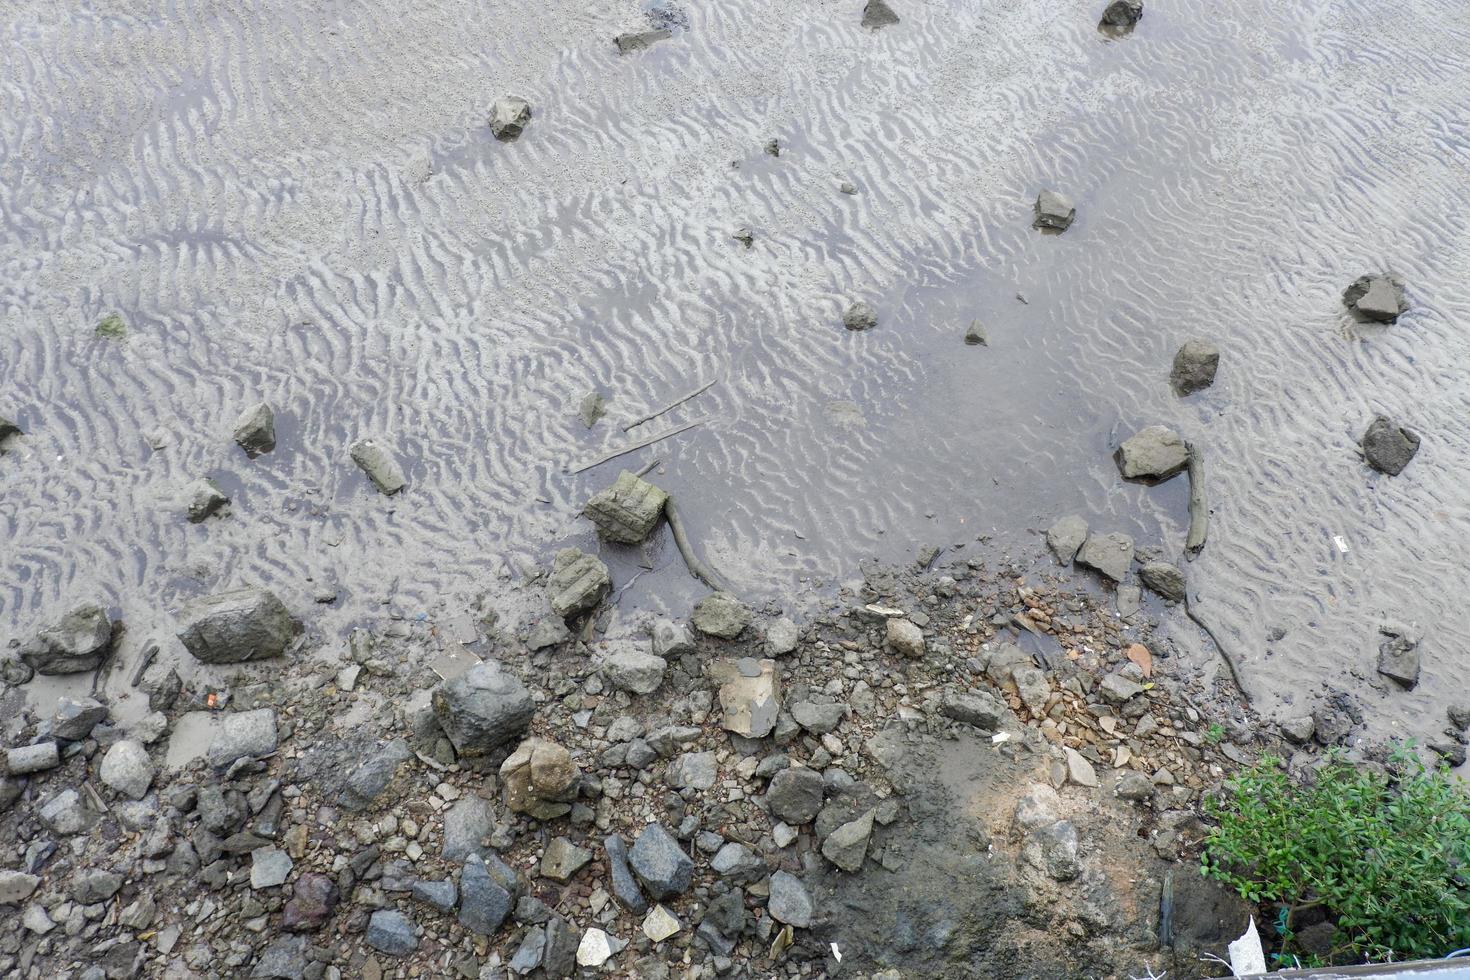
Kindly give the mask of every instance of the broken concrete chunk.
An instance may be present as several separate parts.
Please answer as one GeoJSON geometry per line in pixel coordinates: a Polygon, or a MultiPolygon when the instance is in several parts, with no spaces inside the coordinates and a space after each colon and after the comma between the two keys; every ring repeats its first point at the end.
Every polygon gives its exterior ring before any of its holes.
{"type": "Polygon", "coordinates": [[[1395,277],[1384,275],[1365,275],[1354,281],[1343,293],[1343,303],[1351,310],[1367,321],[1393,323],[1407,309],[1403,283],[1395,277]]]}
{"type": "Polygon", "coordinates": [[[1040,229],[1049,229],[1059,231],[1065,231],[1075,221],[1076,209],[1070,198],[1051,190],[1043,190],[1038,196],[1034,206],[1034,217],[1033,226],[1040,229]]]}
{"type": "Polygon", "coordinates": [[[190,523],[200,523],[220,512],[230,504],[230,500],[213,480],[206,478],[200,478],[189,485],[184,492],[187,503],[187,516],[190,523]]]}
{"type": "Polygon", "coordinates": [[[732,640],[739,636],[750,623],[753,616],[748,607],[729,593],[715,592],[704,597],[695,604],[691,617],[692,625],[701,633],[723,639],[732,640]]]}
{"type": "Polygon", "coordinates": [[[870,304],[865,301],[857,301],[850,305],[843,315],[843,324],[850,331],[864,331],[877,327],[878,317],[876,309],[870,304]]]}
{"type": "Polygon", "coordinates": [[[672,37],[671,31],[663,29],[640,32],[619,34],[613,39],[620,55],[646,49],[658,42],[672,37]]]}
{"type": "Polygon", "coordinates": [[[900,19],[885,0],[868,0],[864,7],[861,26],[868,29],[876,30],[899,23],[900,19]]]}
{"type": "Polygon", "coordinates": [[[1361,446],[1365,459],[1373,468],[1390,476],[1398,476],[1419,451],[1421,441],[1417,433],[1398,425],[1384,416],[1377,416],[1372,422],[1363,436],[1361,446]]]}
{"type": "Polygon", "coordinates": [[[638,544],[645,539],[658,523],[668,496],[664,491],[628,471],[622,471],[612,486],[592,497],[584,507],[583,514],[596,525],[600,536],[611,541],[626,544],[638,544]]]}
{"type": "Polygon", "coordinates": [[[1069,515],[1057,520],[1048,530],[1046,535],[1048,547],[1053,553],[1058,563],[1064,566],[1071,563],[1087,538],[1088,526],[1084,519],[1076,515],[1069,515]]]}
{"type": "Polygon", "coordinates": [[[113,625],[105,609],[97,604],[85,604],[75,608],[55,624],[42,630],[19,650],[19,658],[35,672],[45,675],[58,675],[85,672],[97,669],[110,652],[113,625]]]}
{"type": "Polygon", "coordinates": [[[1094,533],[1089,535],[1076,557],[1076,563],[1099,572],[1115,582],[1121,582],[1126,578],[1133,559],[1134,545],[1130,536],[1119,533],[1098,534],[1094,533]]]}
{"type": "Polygon", "coordinates": [[[532,118],[532,111],[529,103],[523,98],[516,96],[507,96],[495,102],[489,124],[493,136],[502,142],[511,141],[519,137],[532,118]]]}
{"type": "Polygon", "coordinates": [[[251,459],[272,451],[275,447],[275,435],[273,410],[269,404],[262,402],[245,410],[238,418],[234,431],[234,439],[251,459]]]}
{"type": "Polygon", "coordinates": [[[349,452],[351,458],[365,473],[380,493],[391,496],[406,487],[406,480],[392,453],[381,444],[371,439],[361,439],[351,445],[349,452]]]}
{"type": "Polygon", "coordinates": [[[1115,453],[1115,460],[1124,478],[1164,481],[1184,471],[1188,464],[1188,453],[1183,439],[1174,431],[1164,426],[1156,425],[1146,427],[1122,443],[1115,453]]]}
{"type": "Polygon", "coordinates": [[[1421,638],[1417,630],[1411,627],[1392,624],[1380,625],[1379,632],[1386,638],[1380,646],[1377,671],[1407,689],[1413,689],[1418,683],[1421,667],[1421,659],[1419,648],[1421,638]]]}
{"type": "Polygon", "coordinates": [[[1113,0],[1106,8],[1100,22],[1106,26],[1118,28],[1130,28],[1136,25],[1143,15],[1143,0],[1113,0]]]}
{"type": "Polygon", "coordinates": [[[706,670],[712,681],[719,685],[719,699],[722,711],[721,724],[727,730],[746,738],[763,738],[774,729],[781,704],[779,678],[774,661],[749,658],[733,659],[720,658],[708,662],[706,670]]]}
{"type": "Polygon", "coordinates": [[[1190,339],[1181,346],[1174,357],[1170,378],[1173,389],[1181,397],[1212,386],[1215,379],[1221,353],[1214,343],[1201,339],[1190,339]]]}
{"type": "Polygon", "coordinates": [[[213,664],[238,663],[282,656],[303,627],[273,593],[263,588],[246,588],[190,600],[178,613],[178,638],[198,661],[213,664]]]}
{"type": "Polygon", "coordinates": [[[553,612],[565,620],[591,610],[609,594],[611,583],[608,567],[600,559],[569,547],[558,552],[554,559],[548,583],[548,596],[553,612]]]}

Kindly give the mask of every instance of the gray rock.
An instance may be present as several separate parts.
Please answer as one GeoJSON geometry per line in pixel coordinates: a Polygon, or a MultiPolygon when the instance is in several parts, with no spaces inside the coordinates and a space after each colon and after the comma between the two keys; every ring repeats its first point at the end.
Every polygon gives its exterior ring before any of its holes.
{"type": "Polygon", "coordinates": [[[850,305],[843,315],[843,324],[849,331],[865,331],[875,328],[878,323],[878,317],[876,309],[870,304],[865,301],[857,301],[850,305]]]}
{"type": "Polygon", "coordinates": [[[1120,618],[1128,620],[1138,613],[1141,607],[1142,599],[1142,590],[1139,586],[1118,584],[1115,590],[1115,603],[1117,612],[1120,618]]]}
{"type": "Polygon", "coordinates": [[[628,864],[651,896],[656,902],[680,894],[688,889],[692,881],[694,865],[677,840],[660,824],[654,823],[646,826],[634,843],[628,854],[628,864]]]}
{"type": "Polygon", "coordinates": [[[1372,468],[1391,476],[1397,476],[1402,472],[1417,453],[1421,444],[1420,437],[1413,431],[1403,427],[1383,416],[1376,416],[1362,438],[1361,446],[1365,459],[1372,468]]]}
{"type": "Polygon", "coordinates": [[[479,935],[494,936],[509,915],[514,905],[512,892],[493,877],[486,863],[474,855],[466,860],[461,873],[459,922],[468,930],[479,935]]]}
{"type": "Polygon", "coordinates": [[[579,932],[565,919],[555,914],[545,925],[546,938],[542,964],[543,973],[550,980],[563,980],[572,976],[576,968],[576,955],[580,940],[579,932]]]}
{"type": "Polygon", "coordinates": [[[596,391],[592,391],[585,395],[579,405],[578,416],[586,428],[591,429],[602,418],[606,416],[606,400],[602,394],[596,391]]]}
{"type": "Polygon", "coordinates": [[[846,716],[846,706],[842,704],[821,704],[808,701],[800,701],[790,705],[790,711],[793,718],[802,728],[816,735],[826,734],[836,729],[846,716]]]}
{"type": "Polygon", "coordinates": [[[1105,10],[1101,20],[1102,25],[1117,28],[1133,28],[1143,16],[1143,0],[1112,0],[1105,10]]]}
{"type": "Polygon", "coordinates": [[[137,800],[144,797],[152,783],[156,770],[144,746],[131,738],[115,742],[107,752],[100,767],[99,778],[106,785],[122,795],[137,800]]]}
{"type": "Polygon", "coordinates": [[[1030,842],[1024,854],[1031,863],[1039,867],[1056,881],[1064,882],[1076,879],[1081,873],[1078,851],[1079,843],[1076,829],[1069,821],[1061,820],[1033,831],[1030,842]]]}
{"type": "Polygon", "coordinates": [[[940,701],[939,712],[945,717],[988,731],[997,731],[1010,713],[1009,708],[987,692],[971,692],[967,693],[947,692],[940,701]]]}
{"type": "Polygon", "coordinates": [[[406,479],[394,456],[386,447],[371,439],[361,439],[351,445],[349,451],[350,457],[367,476],[380,493],[391,496],[406,487],[406,479]]]}
{"type": "Polygon", "coordinates": [[[75,789],[68,788],[58,793],[42,804],[37,814],[42,824],[57,834],[70,835],[82,833],[90,829],[97,821],[98,815],[89,808],[75,789]]]}
{"type": "Polygon", "coordinates": [[[238,418],[234,430],[234,439],[251,459],[272,451],[275,447],[275,435],[273,411],[269,404],[262,402],[245,410],[238,418]]]}
{"type": "Polygon", "coordinates": [[[506,96],[495,103],[492,109],[489,125],[494,137],[502,142],[514,140],[519,137],[532,118],[532,111],[529,103],[523,98],[515,96],[506,96]]]}
{"type": "Polygon", "coordinates": [[[102,869],[91,869],[78,872],[71,878],[69,893],[74,900],[84,905],[91,905],[105,902],[118,892],[123,882],[123,876],[113,871],[102,869]]]}
{"type": "Polygon", "coordinates": [[[793,825],[807,824],[814,819],[821,808],[824,792],[824,782],[820,773],[804,767],[786,769],[776,774],[769,785],[766,799],[771,813],[777,818],[793,825]]]}
{"type": "Polygon", "coordinates": [[[546,940],[545,930],[537,925],[526,932],[520,945],[509,963],[509,969],[517,975],[522,976],[530,974],[540,966],[544,956],[546,940]]]}
{"type": "Polygon", "coordinates": [[[876,30],[899,23],[900,19],[885,0],[868,0],[864,7],[861,27],[876,30]]]}
{"type": "Polygon", "coordinates": [[[1097,534],[1091,533],[1076,556],[1077,563],[1100,573],[1117,583],[1125,580],[1132,563],[1134,547],[1131,537],[1120,533],[1097,534]]]}
{"type": "Polygon", "coordinates": [[[707,635],[732,641],[741,634],[751,621],[752,615],[748,607],[733,596],[723,592],[714,592],[704,597],[695,604],[691,618],[691,622],[696,630],[707,635]]]}
{"type": "Polygon", "coordinates": [[[1076,207],[1069,198],[1053,190],[1043,190],[1038,196],[1034,206],[1034,217],[1033,226],[1039,229],[1063,231],[1070,227],[1076,217],[1076,207]]]}
{"type": "Polygon", "coordinates": [[[576,549],[568,548],[559,551],[554,559],[547,586],[550,605],[555,614],[565,619],[590,611],[608,595],[611,585],[611,577],[607,566],[600,559],[576,549]]]}
{"type": "Polygon", "coordinates": [[[619,835],[609,835],[603,842],[608,863],[609,877],[614,895],[623,906],[635,914],[640,915],[648,911],[649,906],[628,863],[628,853],[626,844],[619,835]]]}
{"type": "Polygon", "coordinates": [[[301,630],[301,625],[273,593],[263,588],[246,588],[197,598],[186,603],[178,614],[179,628],[176,636],[199,662],[213,664],[239,663],[282,656],[301,630]]]}
{"type": "Polygon", "coordinates": [[[822,844],[821,851],[824,857],[843,870],[850,872],[859,871],[863,864],[873,829],[873,813],[871,809],[858,818],[842,825],[826,837],[822,844]]]}
{"type": "Polygon", "coordinates": [[[653,653],[657,656],[667,658],[680,656],[694,652],[696,648],[693,635],[687,626],[668,619],[661,619],[655,622],[652,632],[653,653]]]}
{"type": "Polygon", "coordinates": [[[1111,704],[1121,704],[1141,694],[1143,690],[1142,686],[1119,673],[1114,672],[1105,676],[1099,685],[1098,689],[1103,699],[1111,704]]]}
{"type": "Polygon", "coordinates": [[[1078,515],[1068,515],[1057,520],[1046,532],[1047,544],[1060,565],[1066,566],[1071,563],[1086,540],[1088,533],[1088,523],[1078,515]]]}
{"type": "Polygon", "coordinates": [[[278,732],[274,709],[263,708],[245,712],[234,712],[223,715],[221,727],[208,747],[207,756],[210,765],[220,767],[228,765],[241,758],[260,758],[274,753],[278,744],[278,732]]]}
{"type": "Polygon", "coordinates": [[[775,920],[798,928],[806,928],[810,926],[813,914],[813,903],[807,890],[799,878],[784,871],[778,871],[771,875],[769,886],[768,911],[775,920]]]}
{"type": "Polygon", "coordinates": [[[19,654],[20,660],[37,673],[45,675],[59,675],[94,671],[99,667],[110,651],[111,645],[112,624],[106,612],[99,604],[85,604],[75,608],[55,624],[40,631],[36,637],[21,647],[19,654]]]}
{"type": "Polygon", "coordinates": [[[1280,730],[1288,742],[1299,745],[1309,742],[1312,738],[1315,731],[1315,722],[1311,716],[1307,715],[1288,719],[1280,723],[1280,730]]]}
{"type": "Polygon", "coordinates": [[[1129,801],[1142,802],[1152,798],[1155,792],[1154,786],[1150,777],[1143,773],[1133,772],[1125,775],[1117,782],[1115,792],[1118,797],[1129,801]]]}
{"type": "Polygon", "coordinates": [[[534,713],[534,702],[524,684],[496,661],[487,661],[475,666],[458,678],[442,683],[433,690],[431,702],[441,726],[460,756],[469,759],[491,756],[508,744],[521,738],[527,731],[534,713]]]}
{"type": "Polygon", "coordinates": [[[740,882],[750,882],[763,875],[766,870],[766,863],[742,843],[732,841],[723,845],[711,860],[710,865],[712,870],[721,877],[740,882]]]}
{"type": "Polygon", "coordinates": [[[306,936],[295,935],[275,938],[264,950],[249,975],[256,980],[304,980],[308,963],[306,936]]]}
{"type": "Polygon", "coordinates": [[[649,48],[655,43],[671,38],[673,33],[665,28],[641,32],[620,34],[614,38],[614,42],[620,55],[622,55],[649,48]]]}
{"type": "Polygon", "coordinates": [[[41,879],[37,876],[14,870],[0,869],[0,905],[15,905],[28,899],[36,891],[41,879]]]}
{"type": "Polygon", "coordinates": [[[448,879],[440,881],[416,880],[411,887],[411,893],[415,899],[443,911],[450,911],[456,906],[458,899],[458,889],[454,882],[448,879]]]}
{"type": "Polygon", "coordinates": [[[669,766],[667,780],[670,786],[677,789],[688,788],[706,792],[713,788],[718,776],[716,754],[712,751],[683,754],[669,766]]]}
{"type": "Polygon", "coordinates": [[[1345,290],[1342,298],[1345,305],[1365,320],[1377,322],[1392,323],[1407,309],[1403,283],[1395,277],[1384,275],[1367,275],[1356,280],[1345,290]]]}
{"type": "Polygon", "coordinates": [[[922,631],[919,626],[905,618],[889,618],[886,623],[886,643],[899,655],[912,659],[921,659],[925,652],[925,643],[922,631]]]}
{"type": "Polygon", "coordinates": [[[314,931],[325,925],[330,918],[339,900],[340,894],[337,885],[333,879],[325,874],[308,872],[298,878],[293,888],[293,896],[283,909],[282,928],[290,932],[314,931]]]}
{"type": "MultiPolygon", "coordinates": [[[[20,427],[8,418],[0,417],[0,443],[12,436],[22,435],[23,433],[20,427]]],[[[0,448],[0,453],[4,452],[3,448],[0,448]]]]}
{"type": "Polygon", "coordinates": [[[971,346],[988,346],[988,334],[978,319],[972,321],[967,330],[964,337],[965,344],[971,346]]]}
{"type": "Polygon", "coordinates": [[[51,731],[54,736],[69,741],[80,741],[88,737],[95,726],[107,720],[110,710],[95,699],[88,697],[77,699],[63,697],[58,700],[57,709],[52,719],[51,731]]]}
{"type": "Polygon", "coordinates": [[[1165,599],[1182,603],[1186,598],[1186,582],[1183,572],[1175,565],[1161,561],[1152,561],[1142,565],[1139,572],[1140,579],[1145,586],[1165,599]]]}
{"type": "Polygon", "coordinates": [[[569,641],[572,636],[561,616],[555,615],[543,617],[532,626],[526,638],[526,646],[534,652],[550,648],[569,641]]]}
{"type": "Polygon", "coordinates": [[[186,512],[190,523],[201,523],[220,512],[230,504],[230,499],[212,479],[202,478],[190,483],[183,493],[187,503],[186,512]]]}
{"type": "Polygon", "coordinates": [[[406,956],[411,954],[417,949],[418,941],[416,930],[412,922],[402,913],[395,910],[381,909],[372,913],[369,919],[366,940],[369,946],[378,951],[393,956],[406,956]]]}
{"type": "Polygon", "coordinates": [[[1447,706],[1447,718],[1456,731],[1463,732],[1470,724],[1470,704],[1458,703],[1447,706]]]}
{"type": "Polygon", "coordinates": [[[414,756],[406,740],[394,739],[381,748],[370,753],[349,775],[343,787],[340,799],[344,808],[354,812],[364,810],[371,806],[393,779],[402,764],[414,756]]]}
{"type": "Polygon", "coordinates": [[[647,538],[662,517],[668,496],[663,490],[628,471],[622,471],[612,486],[593,496],[583,508],[583,513],[597,528],[599,535],[606,540],[626,544],[638,544],[647,538]]]}
{"type": "Polygon", "coordinates": [[[664,659],[640,649],[638,645],[625,641],[602,659],[599,669],[605,681],[615,689],[628,691],[637,694],[651,694],[661,685],[667,664],[664,659]]]}
{"type": "Polygon", "coordinates": [[[54,768],[60,765],[60,757],[57,743],[53,741],[45,742],[11,748],[6,753],[7,772],[11,775],[24,775],[54,768]]]}
{"type": "MultiPolygon", "coordinates": [[[[1210,387],[1215,380],[1221,352],[1213,343],[1202,339],[1190,339],[1181,346],[1174,357],[1170,378],[1173,389],[1181,397],[1210,387]]],[[[1117,0],[1124,4],[1128,0],[1117,0]]]]}
{"type": "Polygon", "coordinates": [[[1047,702],[1051,694],[1051,688],[1044,672],[1031,663],[1016,665],[1012,670],[1012,679],[1017,689],[1018,695],[1035,720],[1044,716],[1047,702]]]}
{"type": "Polygon", "coordinates": [[[277,887],[285,883],[294,865],[292,859],[286,852],[274,847],[260,847],[251,852],[252,863],[250,880],[252,889],[260,889],[277,887]]]}
{"type": "Polygon", "coordinates": [[[1156,425],[1146,427],[1122,443],[1115,453],[1115,460],[1124,478],[1164,481],[1184,471],[1188,464],[1188,453],[1183,439],[1174,431],[1164,426],[1156,425]]]}
{"type": "Polygon", "coordinates": [[[798,645],[800,633],[798,626],[791,620],[782,616],[767,626],[765,635],[766,651],[770,656],[777,657],[784,656],[793,652],[798,645]]]}
{"type": "Polygon", "coordinates": [[[1420,635],[1411,627],[1396,625],[1382,625],[1378,631],[1386,638],[1380,646],[1377,671],[1407,689],[1413,689],[1418,683],[1421,667],[1421,656],[1419,651],[1420,635]]]}
{"type": "Polygon", "coordinates": [[[1068,781],[1074,784],[1088,788],[1096,788],[1100,785],[1094,769],[1090,762],[1075,749],[1068,747],[1064,751],[1068,781]]]}
{"type": "Polygon", "coordinates": [[[564,882],[569,881],[578,871],[592,860],[593,854],[588,850],[576,845],[564,837],[557,837],[548,844],[543,854],[540,864],[540,874],[555,881],[564,882]]]}

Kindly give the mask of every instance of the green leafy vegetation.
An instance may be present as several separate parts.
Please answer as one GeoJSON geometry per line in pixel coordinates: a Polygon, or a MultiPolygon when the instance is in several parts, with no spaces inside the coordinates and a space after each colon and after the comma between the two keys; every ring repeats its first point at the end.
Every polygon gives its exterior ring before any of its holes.
{"type": "Polygon", "coordinates": [[[1387,774],[1374,768],[1353,766],[1334,754],[1307,785],[1294,780],[1284,771],[1280,758],[1267,756],[1230,782],[1221,796],[1207,803],[1207,811],[1218,826],[1206,840],[1202,854],[1203,873],[1233,887],[1249,902],[1282,906],[1280,924],[1286,952],[1294,951],[1294,923],[1302,913],[1319,908],[1335,927],[1331,951],[1316,958],[1329,963],[1439,957],[1470,944],[1470,800],[1462,782],[1441,769],[1428,769],[1408,747],[1396,751],[1387,774]]]}

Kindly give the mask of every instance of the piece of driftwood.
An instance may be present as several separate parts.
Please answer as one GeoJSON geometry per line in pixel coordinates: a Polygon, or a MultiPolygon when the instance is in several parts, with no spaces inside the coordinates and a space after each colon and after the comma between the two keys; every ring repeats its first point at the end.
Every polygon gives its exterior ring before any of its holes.
{"type": "Polygon", "coordinates": [[[1188,461],[1187,468],[1189,483],[1189,499],[1188,508],[1190,520],[1186,543],[1186,553],[1191,559],[1199,553],[1204,546],[1208,530],[1209,516],[1204,477],[1204,463],[1199,449],[1193,442],[1186,442],[1186,448],[1188,461]]]}
{"type": "Polygon", "coordinates": [[[624,424],[622,428],[625,433],[639,425],[659,417],[703,393],[716,384],[719,379],[715,378],[693,391],[681,397],[656,411],[624,424]]]}
{"type": "Polygon", "coordinates": [[[697,557],[690,542],[679,512],[672,495],[665,501],[665,513],[677,547],[689,571],[713,590],[726,592],[731,591],[721,577],[697,557]]]}
{"type": "Polygon", "coordinates": [[[704,417],[679,426],[655,436],[650,437],[619,450],[609,453],[580,465],[569,471],[574,474],[578,474],[601,464],[655,444],[670,437],[681,433],[709,421],[709,417],[704,417]]]}
{"type": "Polygon", "coordinates": [[[1235,685],[1247,702],[1252,699],[1247,688],[1243,685],[1236,661],[1229,651],[1213,630],[1195,611],[1191,602],[1187,600],[1184,604],[1186,614],[1212,641],[1225,664],[1235,685]]]}

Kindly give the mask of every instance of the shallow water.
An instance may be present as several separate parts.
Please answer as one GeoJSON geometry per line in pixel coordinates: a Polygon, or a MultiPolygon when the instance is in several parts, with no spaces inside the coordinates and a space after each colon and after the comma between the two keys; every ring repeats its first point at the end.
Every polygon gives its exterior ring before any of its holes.
{"type": "MultiPolygon", "coordinates": [[[[1184,537],[1184,480],[1153,489],[1121,483],[1110,450],[1137,427],[1163,421],[1206,448],[1214,517],[1210,545],[1188,571],[1199,609],[1236,650],[1262,707],[1294,712],[1328,684],[1358,692],[1379,731],[1434,732],[1461,683],[1470,630],[1458,610],[1470,541],[1466,251],[1470,10],[1455,2],[1153,1],[1134,35],[1111,41],[1095,29],[1101,3],[1017,0],[1001,5],[895,0],[902,24],[864,32],[857,0],[685,4],[688,27],[650,50],[619,58],[609,38],[649,23],[638,4],[231,3],[138,3],[76,6],[11,1],[0,27],[0,408],[29,434],[0,464],[0,635],[24,636],[74,602],[102,594],[131,624],[129,644],[168,634],[168,611],[205,590],[266,583],[328,637],[387,615],[453,614],[557,545],[593,541],[576,510],[620,465],[571,476],[565,467],[688,420],[710,421],[620,463],[669,457],[658,482],[677,496],[703,552],[747,594],[780,599],[802,578],[851,579],[861,556],[893,558],[986,535],[1021,554],[1041,547],[1029,531],[1073,510],[1176,558],[1184,537]],[[1351,325],[1338,296],[1354,277],[1387,268],[1406,278],[1413,310],[1389,329],[1351,325]],[[1377,622],[1416,619],[1427,633],[1421,686],[1392,692],[1374,673],[1377,622]],[[1378,411],[1421,431],[1424,449],[1399,479],[1375,476],[1356,458],[1355,440],[1378,411]],[[1216,338],[1225,352],[1217,386],[1181,402],[1166,384],[1172,351],[1195,334],[1216,338]],[[346,454],[365,435],[395,445],[411,487],[394,499],[377,496],[346,454]],[[252,462],[229,439],[237,412],[261,398],[277,408],[278,449],[252,462]],[[183,520],[178,490],[207,473],[232,494],[233,516],[196,527],[183,520]],[[491,103],[510,91],[530,99],[536,118],[519,142],[497,144],[485,125],[491,103]],[[1030,229],[1030,202],[1044,185],[1072,195],[1080,217],[1064,236],[1030,229]],[[715,377],[710,392],[628,435],[620,426],[715,377]],[[843,331],[840,312],[856,297],[873,301],[882,321],[866,335],[843,331]],[[589,433],[575,412],[591,388],[611,397],[611,415],[589,433]],[[92,326],[112,309],[128,321],[125,341],[96,339],[92,326]],[[978,315],[991,345],[964,347],[964,329],[978,315]],[[311,604],[320,584],[339,590],[334,606],[311,604]]],[[[685,612],[698,591],[665,541],[620,604],[685,612]]],[[[1199,665],[1214,660],[1199,634],[1182,621],[1178,634],[1199,665]]],[[[641,570],[636,551],[614,560],[619,589],[641,570]]]]}

